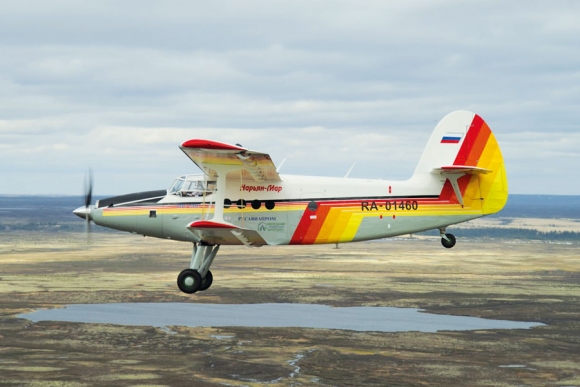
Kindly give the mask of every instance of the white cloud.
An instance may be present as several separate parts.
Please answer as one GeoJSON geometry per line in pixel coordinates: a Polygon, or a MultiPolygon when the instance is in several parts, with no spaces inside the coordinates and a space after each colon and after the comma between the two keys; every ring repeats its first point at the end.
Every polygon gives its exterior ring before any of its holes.
{"type": "Polygon", "coordinates": [[[435,123],[452,110],[469,109],[481,114],[495,132],[506,159],[512,192],[580,194],[580,184],[569,177],[578,158],[580,86],[580,3],[569,1],[464,2],[459,0],[387,2],[332,1],[239,2],[235,1],[157,3],[152,1],[102,2],[59,1],[1,2],[0,35],[0,193],[29,193],[29,178],[46,179],[42,187],[46,193],[66,193],[77,189],[88,166],[93,166],[99,178],[98,190],[105,194],[160,187],[177,174],[192,172],[192,165],[176,146],[186,139],[202,136],[270,152],[277,163],[287,157],[284,172],[341,175],[357,160],[352,177],[407,178],[411,173],[435,123]],[[131,183],[131,176],[140,176],[137,183],[131,183]]]}

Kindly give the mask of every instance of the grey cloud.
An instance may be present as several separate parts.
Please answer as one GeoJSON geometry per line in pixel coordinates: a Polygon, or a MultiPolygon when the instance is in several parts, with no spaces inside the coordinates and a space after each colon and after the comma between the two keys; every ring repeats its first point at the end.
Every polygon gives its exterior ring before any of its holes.
{"type": "MultiPolygon", "coordinates": [[[[542,162],[537,179],[566,181],[559,193],[580,193],[580,186],[564,177],[575,172],[564,166],[576,157],[580,96],[580,3],[569,1],[542,2],[538,1],[450,1],[360,2],[342,0],[333,2],[269,1],[155,2],[151,1],[103,2],[58,1],[48,2],[1,2],[0,37],[0,165],[11,165],[3,181],[20,181],[19,173],[34,174],[39,158],[43,161],[39,171],[63,171],[54,181],[67,182],[66,174],[92,165],[113,182],[100,185],[103,193],[117,193],[134,188],[130,180],[116,177],[122,167],[137,175],[149,174],[153,188],[164,175],[163,184],[174,175],[191,171],[191,165],[176,147],[187,138],[208,137],[270,152],[278,162],[288,156],[285,172],[343,175],[354,161],[358,162],[351,176],[408,178],[434,125],[449,111],[468,108],[482,115],[500,140],[515,192],[550,192],[545,184],[540,187],[528,177],[529,163],[542,162]],[[547,136],[555,133],[574,147],[567,147],[547,136]]],[[[68,185],[47,183],[48,194],[68,185]]],[[[13,192],[3,184],[0,192],[13,192]]]]}

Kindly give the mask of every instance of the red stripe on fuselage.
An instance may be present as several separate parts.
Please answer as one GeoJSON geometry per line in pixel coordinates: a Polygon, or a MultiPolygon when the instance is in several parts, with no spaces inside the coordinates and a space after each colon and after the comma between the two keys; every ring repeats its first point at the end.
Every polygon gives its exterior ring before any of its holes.
{"type": "Polygon", "coordinates": [[[316,218],[312,220],[307,231],[304,236],[302,243],[305,244],[309,244],[314,243],[319,233],[330,210],[334,206],[331,204],[321,204],[315,212],[313,213],[316,218]]]}
{"type": "Polygon", "coordinates": [[[312,222],[311,215],[313,215],[316,213],[306,208],[305,209],[303,215],[300,221],[297,226],[289,244],[291,245],[302,244],[303,242],[303,238],[306,234],[312,222]]]}
{"type": "MultiPolygon", "coordinates": [[[[306,207],[307,203],[303,203],[305,210],[294,232],[289,244],[293,245],[304,244],[311,244],[315,242],[322,228],[330,210],[342,207],[351,207],[355,206],[362,209],[364,202],[367,207],[373,202],[382,208],[385,202],[409,202],[416,201],[419,205],[426,204],[449,204],[449,200],[441,200],[441,198],[408,198],[396,197],[394,198],[385,197],[378,199],[368,199],[342,200],[318,202],[318,207],[316,211],[311,211],[306,207]],[[312,218],[314,215],[316,218],[312,218]]],[[[391,213],[395,214],[399,213],[395,205],[391,213]]]]}

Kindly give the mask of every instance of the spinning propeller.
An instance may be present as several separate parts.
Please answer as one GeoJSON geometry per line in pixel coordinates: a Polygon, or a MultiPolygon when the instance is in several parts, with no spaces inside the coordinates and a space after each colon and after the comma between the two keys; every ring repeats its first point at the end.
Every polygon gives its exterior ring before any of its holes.
{"type": "Polygon", "coordinates": [[[92,171],[90,168],[88,173],[85,177],[84,192],[84,207],[80,207],[73,211],[74,214],[86,220],[86,232],[90,234],[90,221],[92,220],[91,215],[91,211],[93,207],[91,204],[92,199],[93,181],[93,176],[92,171]]]}
{"type": "Polygon", "coordinates": [[[85,176],[85,181],[84,200],[85,208],[88,208],[91,203],[92,199],[93,179],[92,169],[89,169],[88,175],[85,176]]]}

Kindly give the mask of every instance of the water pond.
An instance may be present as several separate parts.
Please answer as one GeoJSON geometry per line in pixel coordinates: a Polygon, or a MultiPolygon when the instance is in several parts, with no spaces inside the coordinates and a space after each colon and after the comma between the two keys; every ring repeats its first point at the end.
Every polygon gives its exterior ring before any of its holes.
{"type": "Polygon", "coordinates": [[[168,326],[215,327],[235,326],[242,327],[290,327],[336,329],[359,331],[402,332],[409,331],[432,332],[450,330],[513,329],[526,329],[544,324],[533,322],[521,322],[485,319],[472,317],[430,314],[417,309],[386,307],[332,307],[324,305],[271,303],[267,304],[205,304],[183,303],[114,303],[110,304],[82,304],[70,305],[61,309],[39,310],[18,316],[33,321],[58,321],[92,323],[102,323],[164,327],[168,326]]]}

